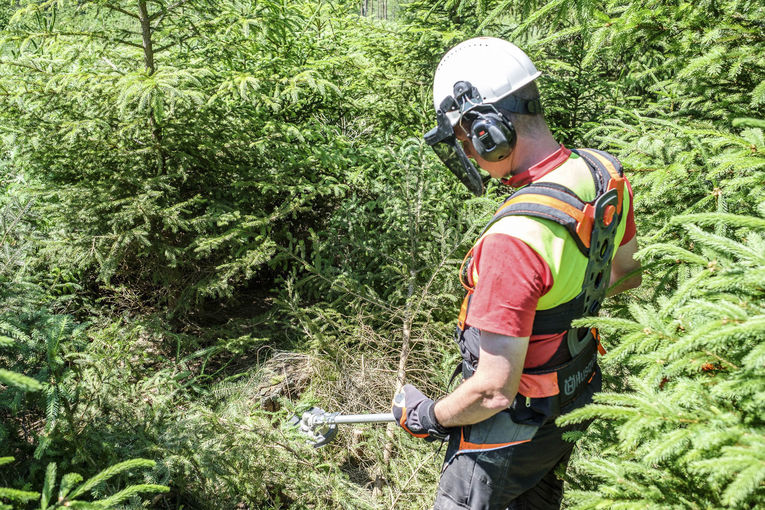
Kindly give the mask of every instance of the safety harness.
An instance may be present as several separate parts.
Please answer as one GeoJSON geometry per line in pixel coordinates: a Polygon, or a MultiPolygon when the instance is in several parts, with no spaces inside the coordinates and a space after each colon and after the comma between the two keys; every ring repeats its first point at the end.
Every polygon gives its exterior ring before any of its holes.
{"type": "MultiPolygon", "coordinates": [[[[564,332],[571,359],[562,364],[523,370],[518,395],[510,408],[484,423],[462,428],[458,453],[496,449],[528,441],[547,418],[565,413],[598,373],[597,352],[604,353],[596,329],[570,328],[574,319],[597,314],[608,289],[611,264],[616,247],[617,230],[623,215],[623,201],[625,185],[621,163],[607,153],[592,149],[572,150],[585,161],[595,184],[595,199],[589,202],[582,201],[576,193],[564,185],[552,182],[536,182],[519,189],[505,200],[483,231],[482,236],[497,222],[508,216],[524,216],[553,221],[565,227],[587,260],[582,289],[576,297],[550,309],[536,311],[531,335],[550,335],[564,332]]],[[[460,270],[460,280],[467,291],[458,320],[457,339],[464,360],[454,374],[461,372],[464,378],[471,377],[477,368],[480,331],[465,324],[473,289],[465,275],[472,256],[471,248],[460,270]]]]}

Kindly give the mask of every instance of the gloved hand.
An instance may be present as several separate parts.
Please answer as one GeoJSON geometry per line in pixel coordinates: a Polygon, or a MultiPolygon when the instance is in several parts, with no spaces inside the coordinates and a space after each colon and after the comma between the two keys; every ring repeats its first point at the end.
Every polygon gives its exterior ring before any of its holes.
{"type": "Polygon", "coordinates": [[[392,406],[392,412],[398,424],[406,431],[414,437],[423,438],[427,441],[445,440],[449,435],[450,431],[438,422],[434,413],[435,402],[428,398],[411,384],[407,384],[395,395],[392,406]]]}

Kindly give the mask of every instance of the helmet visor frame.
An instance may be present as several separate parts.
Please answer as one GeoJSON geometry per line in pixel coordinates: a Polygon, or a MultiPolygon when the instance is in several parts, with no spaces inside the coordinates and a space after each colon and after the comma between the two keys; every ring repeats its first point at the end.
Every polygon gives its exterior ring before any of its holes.
{"type": "Polygon", "coordinates": [[[437,126],[423,136],[426,142],[444,164],[475,196],[480,197],[484,192],[484,183],[481,175],[465,153],[461,143],[457,138],[453,127],[443,110],[439,109],[437,113],[437,126]]]}

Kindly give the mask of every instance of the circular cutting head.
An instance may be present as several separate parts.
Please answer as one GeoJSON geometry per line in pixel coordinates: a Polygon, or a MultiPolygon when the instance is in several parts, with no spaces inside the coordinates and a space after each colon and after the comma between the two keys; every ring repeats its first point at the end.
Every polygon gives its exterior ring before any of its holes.
{"type": "Polygon", "coordinates": [[[307,439],[307,443],[313,445],[314,449],[320,447],[332,441],[337,433],[337,426],[334,424],[326,423],[327,413],[320,408],[314,407],[303,413],[301,419],[294,414],[289,421],[291,425],[296,426],[307,439]]]}

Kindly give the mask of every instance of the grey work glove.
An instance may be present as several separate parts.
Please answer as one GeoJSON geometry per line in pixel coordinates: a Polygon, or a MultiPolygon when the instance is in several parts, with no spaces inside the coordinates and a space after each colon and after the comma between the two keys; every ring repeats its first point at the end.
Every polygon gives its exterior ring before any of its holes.
{"type": "Polygon", "coordinates": [[[398,425],[414,437],[422,438],[429,442],[448,438],[450,431],[438,422],[434,413],[435,402],[427,397],[411,384],[407,384],[395,395],[392,406],[392,412],[398,425]]]}

